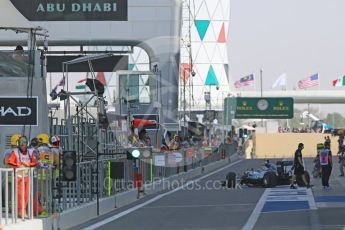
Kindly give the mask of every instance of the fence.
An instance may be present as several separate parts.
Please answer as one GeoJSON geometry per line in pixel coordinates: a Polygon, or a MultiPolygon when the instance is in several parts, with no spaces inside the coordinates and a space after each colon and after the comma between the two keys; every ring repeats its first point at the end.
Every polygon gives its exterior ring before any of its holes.
{"type": "Polygon", "coordinates": [[[25,218],[32,219],[34,215],[34,184],[35,176],[34,169],[21,168],[15,169],[5,168],[1,168],[0,171],[1,175],[0,180],[2,187],[0,195],[0,205],[2,208],[2,212],[0,216],[0,225],[6,225],[10,223],[18,223],[19,216],[23,221],[25,218]]]}
{"type": "Polygon", "coordinates": [[[191,148],[175,151],[157,152],[153,152],[151,157],[146,159],[132,160],[115,157],[111,159],[103,159],[98,161],[99,172],[96,171],[98,163],[94,160],[77,164],[77,177],[76,181],[70,182],[63,181],[57,170],[37,168],[25,169],[1,169],[1,178],[2,190],[0,194],[0,203],[3,208],[0,218],[1,224],[6,225],[12,223],[17,223],[18,215],[23,219],[31,219],[35,216],[40,216],[42,209],[49,215],[67,210],[96,200],[98,192],[99,198],[107,197],[135,188],[134,175],[139,172],[142,176],[142,184],[148,184],[180,173],[189,171],[198,167],[202,167],[212,162],[218,161],[235,153],[235,149],[228,146],[225,152],[222,151],[223,148],[191,148]],[[123,166],[123,177],[120,179],[110,179],[110,162],[122,162],[123,166]],[[26,209],[23,205],[19,210],[18,201],[19,197],[15,195],[21,190],[21,195],[24,201],[24,183],[27,183],[28,189],[28,214],[26,218],[25,213],[26,209]],[[26,181],[20,180],[20,176],[27,178],[26,181]],[[18,188],[18,182],[23,184],[18,188]]]}

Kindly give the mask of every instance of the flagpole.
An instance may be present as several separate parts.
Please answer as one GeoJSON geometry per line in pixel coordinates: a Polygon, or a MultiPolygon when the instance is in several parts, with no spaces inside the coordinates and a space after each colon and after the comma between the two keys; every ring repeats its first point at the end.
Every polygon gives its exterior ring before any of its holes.
{"type": "MultiPolygon", "coordinates": [[[[282,86],[282,91],[287,91],[287,76],[286,71],[284,71],[285,75],[285,80],[284,78],[285,82],[284,86],[282,86]]],[[[292,130],[289,123],[289,119],[286,119],[286,123],[287,129],[288,127],[291,131],[292,130]]]]}
{"type": "MultiPolygon", "coordinates": [[[[318,72],[319,89],[320,92],[321,90],[321,86],[320,75],[318,72]]],[[[320,119],[320,104],[318,104],[318,115],[320,119]]]]}
{"type": "MultiPolygon", "coordinates": [[[[264,69],[260,68],[260,89],[261,99],[263,96],[263,70],[264,69]]],[[[262,118],[261,122],[261,126],[264,127],[264,122],[262,118]]],[[[267,130],[266,128],[266,132],[267,134],[267,130]]]]}
{"type": "Polygon", "coordinates": [[[261,67],[260,72],[260,85],[261,99],[263,96],[263,75],[262,77],[263,73],[263,69],[261,67]]]}
{"type": "Polygon", "coordinates": [[[52,73],[50,72],[49,74],[50,78],[49,76],[50,80],[50,91],[49,92],[53,91],[52,90],[52,73]]]}

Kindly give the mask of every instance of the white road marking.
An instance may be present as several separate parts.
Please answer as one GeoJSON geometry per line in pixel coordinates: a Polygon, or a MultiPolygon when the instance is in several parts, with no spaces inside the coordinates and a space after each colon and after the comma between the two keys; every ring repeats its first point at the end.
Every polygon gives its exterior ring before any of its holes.
{"type": "Polygon", "coordinates": [[[317,209],[312,191],[311,189],[301,188],[294,190],[290,190],[289,186],[287,186],[283,188],[269,188],[265,190],[248,220],[246,224],[243,226],[242,230],[246,230],[254,228],[257,221],[266,202],[267,201],[273,202],[280,201],[308,201],[309,209],[290,210],[278,211],[273,212],[285,212],[309,210],[315,210],[317,209]],[[298,193],[305,192],[305,195],[298,193]]]}
{"type": "Polygon", "coordinates": [[[204,179],[217,173],[227,168],[235,165],[243,161],[242,159],[215,171],[205,175],[193,181],[191,181],[182,186],[170,191],[163,194],[161,194],[143,203],[135,206],[127,210],[117,214],[113,216],[96,223],[86,228],[83,229],[85,230],[93,230],[116,220],[135,211],[148,205],[163,198],[164,197],[172,194],[179,191],[188,186],[199,181],[204,179]]]}
{"type": "Polygon", "coordinates": [[[243,227],[242,230],[246,230],[253,229],[260,215],[266,201],[267,197],[270,192],[270,189],[265,189],[265,190],[258,202],[255,208],[252,213],[247,222],[243,227]]]}
{"type": "Polygon", "coordinates": [[[317,208],[313,194],[312,189],[307,189],[307,194],[309,206],[311,210],[316,210],[317,208]]]}
{"type": "Polygon", "coordinates": [[[237,204],[230,203],[232,204],[224,204],[206,205],[180,205],[162,206],[157,206],[145,207],[145,209],[151,209],[168,208],[194,208],[211,207],[222,207],[245,206],[254,206],[256,203],[237,204]]]}

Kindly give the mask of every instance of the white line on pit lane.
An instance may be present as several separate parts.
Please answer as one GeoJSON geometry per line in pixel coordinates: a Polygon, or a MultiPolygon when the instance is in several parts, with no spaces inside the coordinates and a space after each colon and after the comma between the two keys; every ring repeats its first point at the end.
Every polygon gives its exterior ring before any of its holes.
{"type": "Polygon", "coordinates": [[[181,190],[189,185],[197,182],[215,174],[227,168],[235,165],[243,161],[242,159],[215,171],[205,175],[193,181],[191,181],[187,183],[186,184],[166,193],[162,194],[159,195],[141,204],[135,206],[127,210],[117,214],[113,216],[96,223],[86,228],[83,229],[86,230],[93,230],[116,220],[135,211],[152,203],[161,199],[166,196],[170,195],[181,190]]]}
{"type": "Polygon", "coordinates": [[[242,230],[252,229],[254,228],[257,221],[266,202],[267,201],[291,201],[296,200],[294,199],[308,201],[309,207],[310,208],[306,210],[315,210],[317,209],[312,191],[311,189],[302,188],[297,190],[290,190],[289,186],[287,186],[283,188],[272,189],[270,188],[265,190],[248,220],[246,224],[243,226],[242,230]],[[297,193],[299,192],[304,192],[307,194],[305,195],[301,195],[297,193]],[[271,195],[275,195],[279,194],[280,193],[283,195],[276,197],[271,195]],[[284,195],[289,194],[294,195],[290,197],[289,196],[285,197],[284,196],[284,195]],[[286,192],[286,194],[283,193],[286,192]]]}
{"type": "Polygon", "coordinates": [[[266,201],[268,194],[269,196],[270,191],[269,189],[265,189],[265,190],[258,202],[255,208],[252,213],[247,222],[243,227],[242,230],[244,230],[253,229],[260,215],[266,201]]]}
{"type": "Polygon", "coordinates": [[[255,203],[237,204],[232,203],[230,204],[224,204],[206,205],[175,205],[161,206],[157,206],[143,207],[146,209],[151,209],[168,208],[192,208],[215,207],[225,207],[242,206],[253,206],[257,204],[255,203]]]}

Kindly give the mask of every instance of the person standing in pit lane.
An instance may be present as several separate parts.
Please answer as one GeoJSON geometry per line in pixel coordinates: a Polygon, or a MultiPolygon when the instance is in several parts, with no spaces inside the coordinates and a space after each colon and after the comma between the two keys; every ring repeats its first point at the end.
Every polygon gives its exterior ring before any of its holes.
{"type": "Polygon", "coordinates": [[[305,185],[307,185],[307,189],[311,187],[310,182],[308,182],[305,175],[305,171],[302,158],[302,151],[304,147],[304,143],[300,143],[298,144],[298,148],[295,152],[294,163],[294,173],[292,176],[291,184],[290,187],[291,189],[295,189],[297,188],[295,184],[296,182],[296,178],[297,176],[302,177],[302,179],[305,185]]]}
{"type": "Polygon", "coordinates": [[[332,168],[332,154],[330,148],[329,143],[325,143],[325,147],[320,151],[320,162],[322,169],[322,184],[324,189],[329,188],[329,179],[331,174],[332,168]]]}

